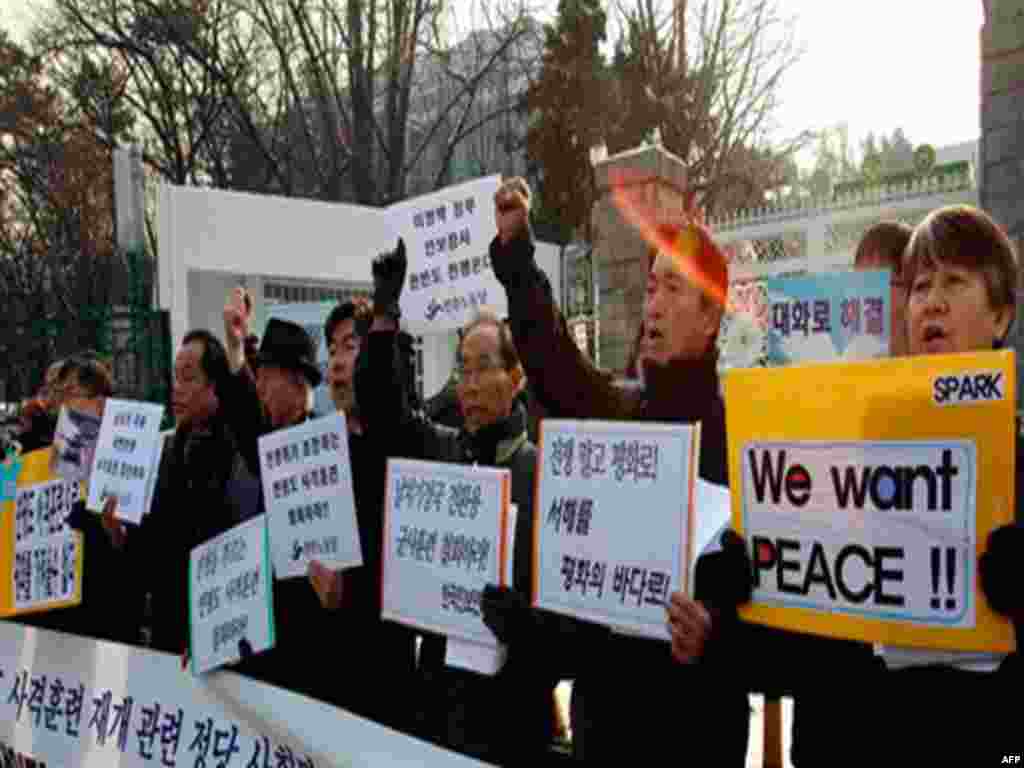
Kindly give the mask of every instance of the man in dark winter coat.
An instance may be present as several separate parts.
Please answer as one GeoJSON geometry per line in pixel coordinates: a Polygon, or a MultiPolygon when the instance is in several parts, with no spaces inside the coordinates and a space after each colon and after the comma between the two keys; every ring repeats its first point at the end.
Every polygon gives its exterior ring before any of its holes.
{"type": "MultiPolygon", "coordinates": [[[[666,247],[651,254],[639,357],[645,384],[643,389],[621,388],[579,351],[554,301],[549,283],[534,260],[534,245],[528,221],[529,189],[521,178],[505,182],[495,197],[498,233],[489,249],[494,272],[507,292],[511,328],[533,392],[551,417],[701,423],[699,476],[710,483],[727,484],[726,428],[716,369],[715,345],[727,283],[727,267],[723,255],[700,226],[668,226],[658,232],[666,247]]],[[[597,761],[636,760],[649,748],[662,755],[664,733],[713,744],[716,765],[743,765],[750,719],[746,685],[708,664],[693,664],[714,646],[713,638],[736,618],[733,605],[719,611],[705,588],[717,579],[709,571],[716,560],[701,558],[697,574],[697,601],[674,593],[668,613],[673,644],[622,636],[605,627],[576,621],[575,630],[552,640],[559,658],[574,662],[573,716],[574,752],[578,759],[597,761]]],[[[496,589],[485,606],[490,621],[520,627],[528,622],[516,600],[496,589]]]]}
{"type": "MultiPolygon", "coordinates": [[[[375,317],[366,355],[356,376],[362,414],[374,432],[388,434],[390,455],[426,460],[509,468],[511,477],[511,499],[518,508],[513,559],[513,581],[517,594],[528,595],[531,577],[530,556],[533,525],[533,480],[537,449],[528,439],[525,409],[516,400],[523,376],[509,331],[497,317],[483,314],[463,330],[457,391],[464,425],[459,430],[436,424],[410,408],[402,384],[393,367],[400,292],[405,278],[406,264],[404,245],[399,241],[398,250],[380,257],[374,264],[375,317]]],[[[537,765],[543,760],[552,738],[554,679],[543,659],[533,658],[510,645],[505,665],[495,677],[489,677],[445,666],[446,640],[441,636],[426,635],[419,655],[423,694],[420,735],[453,749],[501,765],[537,765]]]]}

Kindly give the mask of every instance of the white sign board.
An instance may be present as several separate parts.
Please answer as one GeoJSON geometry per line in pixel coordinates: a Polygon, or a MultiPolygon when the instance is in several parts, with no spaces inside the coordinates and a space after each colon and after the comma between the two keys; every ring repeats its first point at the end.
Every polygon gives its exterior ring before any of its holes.
{"type": "Polygon", "coordinates": [[[20,488],[16,492],[14,511],[14,530],[15,534],[13,571],[14,607],[17,612],[44,607],[71,599],[75,594],[76,571],[80,568],[82,552],[81,537],[67,525],[66,519],[80,496],[80,485],[77,481],[60,479],[20,488]]]}
{"type": "Polygon", "coordinates": [[[403,238],[407,249],[408,272],[401,300],[403,323],[411,333],[422,335],[459,329],[473,319],[480,306],[489,306],[502,316],[507,312],[506,296],[490,265],[489,244],[497,233],[493,199],[500,185],[500,177],[493,176],[452,187],[393,205],[386,210],[390,223],[389,230],[395,234],[395,240],[387,245],[388,250],[396,247],[398,235],[403,238]]]}
{"type": "Polygon", "coordinates": [[[535,606],[653,638],[667,638],[665,605],[673,591],[687,591],[689,564],[693,561],[692,506],[697,467],[696,450],[700,431],[693,426],[590,421],[544,420],[541,438],[536,515],[537,547],[533,559],[539,566],[533,602],[535,606]]]}
{"type": "Polygon", "coordinates": [[[260,437],[259,447],[273,566],[277,579],[305,576],[310,563],[315,560],[330,568],[341,569],[363,565],[353,494],[345,417],[340,412],[260,437]]]}
{"type": "Polygon", "coordinates": [[[0,763],[17,754],[36,760],[38,765],[72,768],[190,768],[197,766],[300,768],[461,768],[484,765],[317,701],[225,671],[196,679],[182,672],[179,656],[0,622],[0,763]]]}
{"type": "Polygon", "coordinates": [[[87,507],[94,511],[101,511],[107,498],[113,496],[118,498],[117,518],[137,525],[148,511],[151,502],[152,480],[158,467],[163,440],[160,430],[164,409],[163,405],[113,399],[107,399],[104,408],[104,413],[91,474],[87,507]]]}
{"type": "Polygon", "coordinates": [[[242,523],[191,550],[189,575],[190,649],[194,674],[201,674],[217,667],[232,663],[242,658],[240,640],[247,642],[253,654],[257,654],[275,646],[272,591],[265,515],[260,515],[242,523]]]}
{"type": "Polygon", "coordinates": [[[509,470],[452,464],[392,459],[388,460],[383,562],[383,617],[429,631],[495,647],[498,642],[482,621],[481,596],[486,584],[506,585],[510,580],[504,552],[509,503],[509,470]]]}
{"type": "Polygon", "coordinates": [[[742,448],[743,529],[750,532],[755,574],[754,600],[759,603],[807,608],[874,618],[896,619],[940,627],[971,628],[975,625],[976,480],[978,473],[976,445],[971,440],[899,442],[750,442],[742,448]]]}

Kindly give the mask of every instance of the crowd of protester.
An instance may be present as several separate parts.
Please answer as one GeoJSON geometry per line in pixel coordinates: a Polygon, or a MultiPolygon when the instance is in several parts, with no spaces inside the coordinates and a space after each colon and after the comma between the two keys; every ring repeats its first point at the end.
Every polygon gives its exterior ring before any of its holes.
{"type": "MultiPolygon", "coordinates": [[[[1013,750],[1017,656],[888,666],[887,649],[750,625],[736,615],[753,591],[747,542],[727,529],[717,550],[698,559],[694,597],[675,592],[665,610],[671,643],[625,636],[603,626],[531,608],[536,413],[559,418],[702,424],[699,475],[711,484],[728,485],[727,434],[715,346],[729,280],[727,259],[704,226],[689,220],[663,224],[660,234],[676,248],[651,252],[643,316],[629,370],[643,385],[626,386],[581,353],[534,258],[529,189],[521,179],[506,180],[495,197],[498,232],[490,246],[490,262],[508,297],[508,322],[485,311],[461,331],[457,365],[444,392],[420,409],[412,387],[411,343],[400,329],[400,298],[407,270],[404,245],[373,260],[374,300],[342,302],[330,315],[323,330],[330,350],[326,381],[333,405],[345,413],[363,566],[336,572],[314,562],[306,578],[274,582],[277,645],[262,655],[244,651],[236,672],[313,697],[443,746],[500,765],[544,765],[557,724],[552,692],[560,680],[572,680],[573,756],[577,761],[610,764],[651,757],[680,764],[743,765],[748,750],[751,692],[795,698],[791,759],[796,766],[871,762],[904,751],[942,756],[958,734],[997,750],[1013,750]],[[508,468],[518,510],[511,586],[488,586],[481,602],[486,625],[509,650],[500,673],[486,676],[447,666],[444,638],[381,620],[381,558],[386,461],[390,456],[508,468]]],[[[97,516],[77,507],[71,522],[86,535],[84,599],[80,607],[21,619],[33,625],[188,655],[188,559],[192,548],[263,511],[258,439],[314,417],[312,392],[321,382],[314,339],[296,324],[271,319],[259,344],[252,334],[252,303],[240,288],[226,298],[222,341],[208,329],[190,332],[176,353],[172,402],[175,428],[164,444],[151,510],[138,527],[118,522],[111,503],[97,516]]],[[[1018,269],[1014,248],[1001,229],[981,210],[961,205],[934,211],[914,228],[884,221],[868,230],[855,253],[855,269],[891,269],[891,355],[953,354],[1001,347],[1014,318],[1018,269]]],[[[63,405],[99,412],[116,387],[109,367],[95,355],[83,354],[51,365],[39,396],[24,408],[17,438],[25,452],[51,444],[58,410],[63,405]]],[[[1024,609],[1019,577],[1024,548],[1021,529],[1014,524],[993,532],[980,563],[980,584],[991,605],[1019,625],[1024,609]]]]}

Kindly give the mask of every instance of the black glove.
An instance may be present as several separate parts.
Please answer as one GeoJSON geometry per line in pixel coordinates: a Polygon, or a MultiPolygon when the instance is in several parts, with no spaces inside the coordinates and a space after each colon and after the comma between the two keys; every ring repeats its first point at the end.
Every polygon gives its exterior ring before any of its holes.
{"type": "Polygon", "coordinates": [[[243,636],[238,642],[239,655],[243,661],[253,657],[254,655],[253,649],[249,641],[243,636]]]}
{"type": "Polygon", "coordinates": [[[375,316],[389,317],[396,321],[400,316],[399,299],[404,285],[407,268],[407,260],[404,242],[400,237],[395,251],[383,253],[373,260],[372,269],[374,285],[373,303],[375,316]]]}
{"type": "Polygon", "coordinates": [[[979,559],[979,567],[982,589],[989,603],[995,611],[1001,614],[1017,618],[1024,614],[1024,589],[1021,584],[1020,577],[1024,560],[1024,528],[1013,524],[1000,526],[990,534],[986,550],[979,559]]]}
{"type": "Polygon", "coordinates": [[[507,587],[501,587],[488,584],[484,589],[481,602],[484,622],[501,643],[508,644],[522,641],[531,631],[535,623],[535,615],[527,600],[517,592],[507,587]]]}
{"type": "Polygon", "coordinates": [[[730,528],[723,532],[720,540],[722,547],[721,551],[708,553],[699,557],[695,575],[695,595],[697,599],[710,604],[720,610],[732,610],[751,599],[753,584],[753,567],[743,538],[730,528]]]}

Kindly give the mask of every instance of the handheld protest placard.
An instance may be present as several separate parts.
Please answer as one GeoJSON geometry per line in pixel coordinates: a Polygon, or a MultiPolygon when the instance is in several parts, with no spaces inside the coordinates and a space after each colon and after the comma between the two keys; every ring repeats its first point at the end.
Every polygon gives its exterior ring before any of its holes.
{"type": "Polygon", "coordinates": [[[769,370],[735,370],[725,377],[733,523],[747,540],[756,573],[753,602],[740,610],[745,619],[775,627],[870,642],[946,649],[1006,652],[1015,649],[1013,626],[990,609],[979,586],[977,563],[991,530],[1015,519],[1015,358],[1013,352],[987,352],[978,354],[905,358],[840,365],[824,364],[769,370]]]}
{"type": "Polygon", "coordinates": [[[78,606],[82,599],[83,535],[70,528],[65,521],[73,506],[84,494],[81,483],[55,475],[51,470],[53,448],[46,448],[20,456],[21,467],[16,480],[15,498],[1,504],[0,542],[0,617],[78,606]]]}
{"type": "Polygon", "coordinates": [[[508,513],[510,502],[510,475],[507,469],[396,459],[388,459],[382,564],[382,618],[487,646],[498,644],[492,632],[482,623],[481,594],[487,584],[507,585],[512,578],[508,567],[508,513]]]}
{"type": "Polygon", "coordinates": [[[694,493],[698,461],[699,430],[698,426],[623,422],[544,420],[539,444],[535,504],[533,606],[649,637],[668,639],[664,607],[674,590],[688,591],[690,567],[695,555],[694,493]]]}

